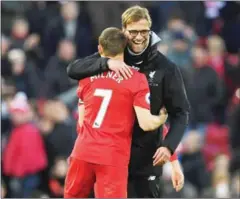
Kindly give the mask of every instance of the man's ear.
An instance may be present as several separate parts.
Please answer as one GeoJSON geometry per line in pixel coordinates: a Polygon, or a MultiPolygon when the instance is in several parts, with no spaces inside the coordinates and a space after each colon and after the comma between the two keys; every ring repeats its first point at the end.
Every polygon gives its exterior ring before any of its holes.
{"type": "Polygon", "coordinates": [[[103,53],[103,49],[101,45],[99,43],[98,47],[98,51],[101,56],[103,53]]]}

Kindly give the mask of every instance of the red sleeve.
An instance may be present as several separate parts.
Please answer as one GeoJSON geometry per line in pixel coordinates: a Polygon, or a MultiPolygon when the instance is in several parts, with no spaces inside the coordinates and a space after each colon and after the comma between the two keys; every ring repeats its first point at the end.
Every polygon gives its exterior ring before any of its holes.
{"type": "Polygon", "coordinates": [[[80,80],[78,86],[77,91],[77,95],[79,99],[79,104],[83,104],[84,96],[85,91],[88,83],[88,79],[82,79],[84,80],[80,80]]]}
{"type": "MultiPolygon", "coordinates": [[[[78,101],[78,105],[80,105],[84,104],[84,98],[86,90],[89,80],[87,79],[82,79],[84,80],[80,80],[78,86],[77,91],[77,95],[79,99],[78,101]]],[[[76,130],[78,135],[81,130],[81,127],[80,127],[78,122],[77,123],[76,130]]],[[[79,116],[77,113],[77,117],[79,116]]],[[[77,120],[78,121],[78,118],[77,120]]]]}
{"type": "Polygon", "coordinates": [[[79,81],[77,90],[77,94],[78,98],[82,101],[82,98],[83,94],[82,96],[84,86],[84,82],[83,81],[79,81]]]}
{"type": "MultiPolygon", "coordinates": [[[[168,132],[168,129],[166,125],[164,125],[163,128],[163,138],[164,140],[168,132]]],[[[171,162],[177,160],[178,158],[176,153],[174,152],[175,153],[171,156],[170,160],[171,162]]]]}
{"type": "Polygon", "coordinates": [[[144,74],[139,74],[136,79],[137,83],[138,86],[134,95],[134,106],[138,106],[143,108],[150,109],[150,101],[149,96],[150,98],[150,92],[147,80],[144,74]]]}

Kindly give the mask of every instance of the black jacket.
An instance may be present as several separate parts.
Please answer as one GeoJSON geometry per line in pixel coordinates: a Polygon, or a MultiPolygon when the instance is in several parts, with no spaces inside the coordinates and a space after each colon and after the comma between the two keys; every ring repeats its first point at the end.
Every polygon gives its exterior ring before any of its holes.
{"type": "MultiPolygon", "coordinates": [[[[130,174],[136,174],[151,175],[155,173],[152,164],[153,160],[152,157],[158,146],[166,146],[173,152],[174,152],[180,141],[184,133],[188,121],[189,105],[186,94],[181,74],[177,66],[171,62],[157,50],[156,44],[161,40],[153,33],[152,33],[149,46],[141,55],[135,56],[127,49],[125,51],[124,58],[126,63],[131,66],[146,74],[149,83],[151,98],[150,96],[152,114],[158,115],[161,107],[165,106],[169,114],[170,128],[169,132],[163,143],[162,140],[162,128],[159,129],[151,133],[146,133],[141,129],[137,123],[134,127],[131,156],[130,165],[130,174]]],[[[101,58],[99,54],[97,53],[88,57],[74,61],[68,66],[67,70],[69,77],[77,80],[108,70],[107,62],[108,58],[101,58]]]]}

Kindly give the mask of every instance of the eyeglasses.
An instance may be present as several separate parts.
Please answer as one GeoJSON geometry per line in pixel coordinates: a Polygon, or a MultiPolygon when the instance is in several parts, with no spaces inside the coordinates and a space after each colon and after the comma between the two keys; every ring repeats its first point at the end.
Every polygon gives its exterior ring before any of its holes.
{"type": "Polygon", "coordinates": [[[131,36],[135,37],[140,33],[141,36],[145,37],[149,35],[150,31],[151,30],[127,30],[130,34],[131,36]]]}

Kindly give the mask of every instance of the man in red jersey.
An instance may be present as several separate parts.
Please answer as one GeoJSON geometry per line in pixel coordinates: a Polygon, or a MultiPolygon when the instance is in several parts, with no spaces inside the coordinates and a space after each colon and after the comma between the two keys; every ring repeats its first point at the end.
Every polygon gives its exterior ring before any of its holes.
{"type": "MultiPolygon", "coordinates": [[[[154,130],[166,122],[167,116],[166,112],[162,110],[159,116],[155,116],[150,113],[149,100],[149,88],[146,77],[133,69],[129,69],[133,76],[129,79],[124,79],[112,71],[106,72],[84,79],[79,82],[79,86],[77,94],[80,100],[79,107],[79,124],[80,126],[76,142],[70,158],[70,166],[66,178],[64,194],[64,198],[87,198],[94,186],[95,197],[99,198],[127,198],[128,167],[130,156],[130,151],[132,136],[132,130],[136,113],[137,118],[140,126],[144,131],[154,130]]],[[[101,56],[110,57],[113,59],[123,60],[123,53],[127,43],[127,40],[121,30],[114,28],[108,28],[104,30],[99,38],[99,52],[101,56]]]]}

